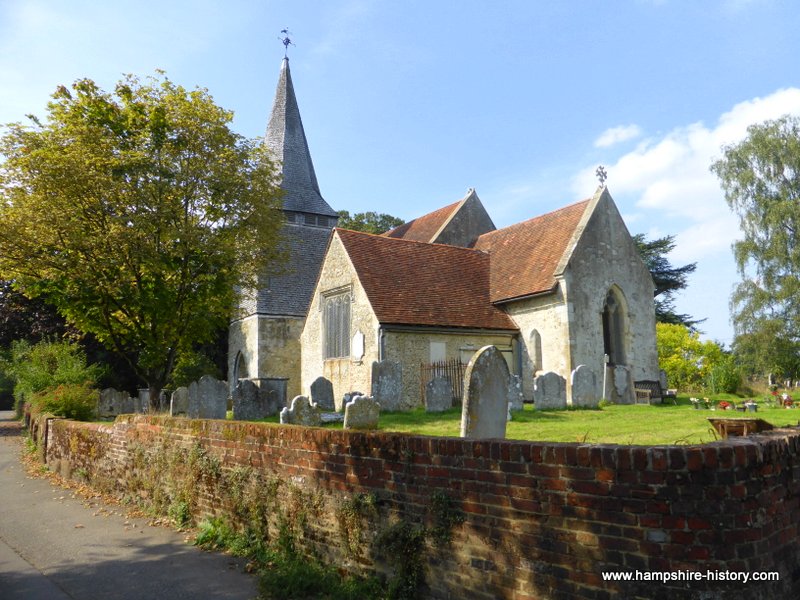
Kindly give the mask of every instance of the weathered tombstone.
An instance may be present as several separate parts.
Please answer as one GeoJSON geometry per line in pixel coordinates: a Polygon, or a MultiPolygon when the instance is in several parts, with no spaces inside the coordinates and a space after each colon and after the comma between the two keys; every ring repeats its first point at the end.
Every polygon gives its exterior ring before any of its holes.
{"type": "Polygon", "coordinates": [[[254,382],[247,379],[240,379],[233,393],[233,419],[238,420],[253,420],[262,419],[275,414],[279,408],[277,406],[276,391],[268,389],[263,389],[254,382]]]}
{"type": "Polygon", "coordinates": [[[97,412],[98,417],[103,418],[115,417],[120,414],[124,414],[127,410],[128,413],[133,412],[129,394],[123,391],[119,391],[113,388],[107,388],[102,390],[98,401],[97,412]]]}
{"type": "Polygon", "coordinates": [[[189,408],[189,391],[188,387],[183,386],[178,388],[171,394],[170,407],[170,415],[174,417],[181,416],[188,416],[189,408]]]}
{"type": "Polygon", "coordinates": [[[635,392],[633,386],[632,373],[629,367],[624,365],[619,365],[614,368],[614,386],[617,397],[614,400],[621,404],[631,404],[635,403],[635,392]]]}
{"type": "Polygon", "coordinates": [[[518,411],[523,409],[524,398],[522,388],[522,382],[520,377],[516,375],[509,375],[508,392],[508,401],[510,406],[510,410],[518,411]]]}
{"type": "Polygon", "coordinates": [[[347,404],[351,401],[356,397],[365,395],[359,391],[351,391],[343,394],[342,401],[341,405],[337,405],[335,408],[336,411],[341,411],[343,412],[347,404]]]}
{"type": "Polygon", "coordinates": [[[335,408],[333,386],[332,382],[324,377],[321,376],[314,380],[310,386],[311,400],[316,403],[324,410],[334,410],[335,408]]]}
{"type": "Polygon", "coordinates": [[[402,401],[402,370],[399,362],[387,360],[379,361],[375,361],[372,365],[372,382],[371,386],[372,396],[380,405],[384,410],[391,411],[403,410],[402,401]]]}
{"type": "Polygon", "coordinates": [[[659,372],[659,383],[662,390],[662,391],[666,391],[668,388],[668,384],[667,375],[665,370],[661,369],[659,372]]]}
{"type": "Polygon", "coordinates": [[[571,373],[571,399],[573,407],[582,407],[597,408],[599,401],[598,394],[597,379],[595,373],[587,365],[580,365],[571,373]]]}
{"type": "Polygon", "coordinates": [[[189,390],[188,417],[193,418],[216,419],[226,419],[228,399],[228,384],[224,381],[220,381],[209,375],[203,375],[199,381],[190,383],[189,390]]]}
{"type": "Polygon", "coordinates": [[[343,429],[377,429],[380,411],[380,404],[372,398],[365,396],[356,396],[351,401],[346,404],[343,429]]]}
{"type": "Polygon", "coordinates": [[[435,377],[426,384],[425,393],[425,407],[427,412],[441,412],[450,409],[453,404],[453,391],[452,386],[446,378],[440,377],[435,377]]]}
{"type": "Polygon", "coordinates": [[[566,408],[566,380],[555,372],[550,371],[537,376],[534,380],[534,404],[536,410],[551,409],[562,409],[566,408]]]}
{"type": "Polygon", "coordinates": [[[464,386],[462,408],[461,437],[470,438],[505,438],[508,408],[508,390],[509,372],[506,362],[501,353],[495,346],[487,346],[482,348],[473,356],[468,365],[464,377],[464,386]]]}
{"type": "Polygon", "coordinates": [[[287,394],[288,378],[271,377],[269,378],[259,378],[250,380],[255,383],[266,396],[269,403],[269,415],[277,414],[281,409],[287,406],[287,394]]]}
{"type": "Polygon", "coordinates": [[[307,426],[319,426],[321,423],[321,409],[317,404],[312,402],[305,396],[296,396],[292,401],[291,408],[287,407],[283,408],[280,414],[280,424],[291,424],[307,426]]]}

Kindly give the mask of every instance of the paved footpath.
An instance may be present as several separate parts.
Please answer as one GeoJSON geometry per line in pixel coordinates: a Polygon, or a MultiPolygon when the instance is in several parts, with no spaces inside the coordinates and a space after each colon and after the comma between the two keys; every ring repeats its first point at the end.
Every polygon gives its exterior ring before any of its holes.
{"type": "Polygon", "coordinates": [[[50,480],[28,477],[18,457],[23,447],[21,427],[10,411],[0,411],[0,600],[155,600],[212,599],[249,600],[257,597],[257,577],[242,572],[242,561],[222,554],[203,552],[187,543],[183,535],[168,528],[148,525],[146,520],[126,517],[122,508],[103,504],[93,499],[91,508],[71,491],[51,484],[50,480]]]}

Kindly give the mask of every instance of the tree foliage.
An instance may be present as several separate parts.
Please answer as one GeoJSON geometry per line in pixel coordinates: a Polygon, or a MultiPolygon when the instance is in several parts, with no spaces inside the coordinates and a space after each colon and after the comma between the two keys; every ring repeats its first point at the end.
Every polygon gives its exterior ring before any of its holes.
{"type": "Polygon", "coordinates": [[[688,391],[698,391],[713,383],[710,376],[715,368],[721,365],[727,360],[725,352],[719,344],[711,341],[701,341],[698,332],[690,330],[686,325],[663,323],[657,323],[656,330],[659,364],[666,373],[669,386],[688,391]]]}
{"type": "Polygon", "coordinates": [[[678,267],[673,266],[666,257],[675,247],[674,236],[667,236],[646,241],[644,234],[638,234],[632,237],[644,262],[650,272],[655,284],[654,299],[657,323],[683,324],[693,330],[702,320],[693,319],[691,315],[676,313],[674,307],[674,299],[677,292],[686,288],[688,276],[696,270],[697,263],[692,263],[678,267]]]}
{"type": "Polygon", "coordinates": [[[7,348],[15,340],[28,340],[34,342],[47,338],[59,338],[66,335],[74,335],[78,332],[71,328],[58,313],[56,309],[39,298],[30,299],[14,289],[12,281],[0,280],[0,348],[7,348]]]}
{"type": "Polygon", "coordinates": [[[264,145],[234,133],[229,127],[233,114],[218,107],[205,89],[186,90],[160,74],[143,82],[130,75],[118,83],[113,93],[105,92],[89,79],[79,80],[69,89],[61,86],[53,95],[45,122],[32,116],[30,125],[9,124],[0,144],[5,161],[0,168],[0,277],[11,280],[25,296],[44,298],[81,331],[89,332],[130,360],[138,375],[155,391],[167,381],[179,350],[208,340],[230,316],[235,303],[235,290],[254,285],[256,272],[274,258],[281,218],[275,172],[264,145]]]}
{"type": "Polygon", "coordinates": [[[338,227],[358,231],[375,234],[380,234],[390,230],[403,224],[403,220],[388,214],[372,212],[357,213],[351,216],[349,212],[345,210],[338,211],[339,216],[338,227]]]}
{"type": "Polygon", "coordinates": [[[747,137],[739,143],[723,148],[723,157],[712,165],[711,170],[719,177],[727,202],[739,219],[742,237],[733,244],[734,254],[741,281],[736,287],[731,299],[732,315],[737,334],[751,335],[751,343],[779,323],[786,340],[793,343],[800,340],[800,194],[800,118],[786,116],[779,119],[749,126],[747,137]]]}

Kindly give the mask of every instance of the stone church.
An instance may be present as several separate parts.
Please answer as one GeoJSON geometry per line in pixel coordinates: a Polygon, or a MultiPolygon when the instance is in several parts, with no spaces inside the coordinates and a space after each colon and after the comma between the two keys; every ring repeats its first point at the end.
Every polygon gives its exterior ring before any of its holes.
{"type": "Polygon", "coordinates": [[[502,352],[512,373],[520,376],[525,399],[532,399],[534,375],[552,370],[568,380],[574,368],[583,364],[596,374],[597,396],[620,402],[634,401],[634,381],[658,379],[652,279],[607,189],[602,185],[591,198],[499,230],[472,188],[462,199],[379,236],[335,228],[337,215],[320,195],[293,88],[288,63],[284,58],[267,134],[269,146],[281,164],[289,263],[283,275],[264,277],[259,290],[248,297],[242,316],[230,325],[229,381],[247,378],[291,396],[309,393],[310,384],[321,375],[332,381],[336,399],[353,390],[370,392],[372,361],[391,360],[401,364],[404,409],[420,405],[420,364],[451,359],[466,361],[483,345],[495,345],[502,352]]]}

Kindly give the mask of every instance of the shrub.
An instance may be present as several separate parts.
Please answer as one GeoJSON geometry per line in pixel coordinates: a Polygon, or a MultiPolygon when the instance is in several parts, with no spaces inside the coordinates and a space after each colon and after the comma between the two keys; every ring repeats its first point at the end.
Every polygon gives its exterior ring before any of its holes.
{"type": "Polygon", "coordinates": [[[38,392],[31,397],[30,402],[42,411],[67,418],[84,421],[93,419],[99,397],[99,392],[91,387],[88,381],[80,384],[63,384],[53,388],[38,392]]]}
{"type": "Polygon", "coordinates": [[[102,375],[102,368],[98,365],[87,365],[85,354],[77,344],[61,341],[43,341],[33,345],[26,341],[16,341],[11,345],[10,358],[5,368],[6,372],[14,381],[14,396],[18,406],[27,401],[32,401],[35,394],[56,388],[61,385],[87,385],[87,390],[102,375]]]}
{"type": "Polygon", "coordinates": [[[710,370],[706,378],[706,387],[712,394],[725,393],[736,393],[740,385],[742,379],[741,370],[736,364],[733,355],[726,355],[719,360],[710,370]]]}

